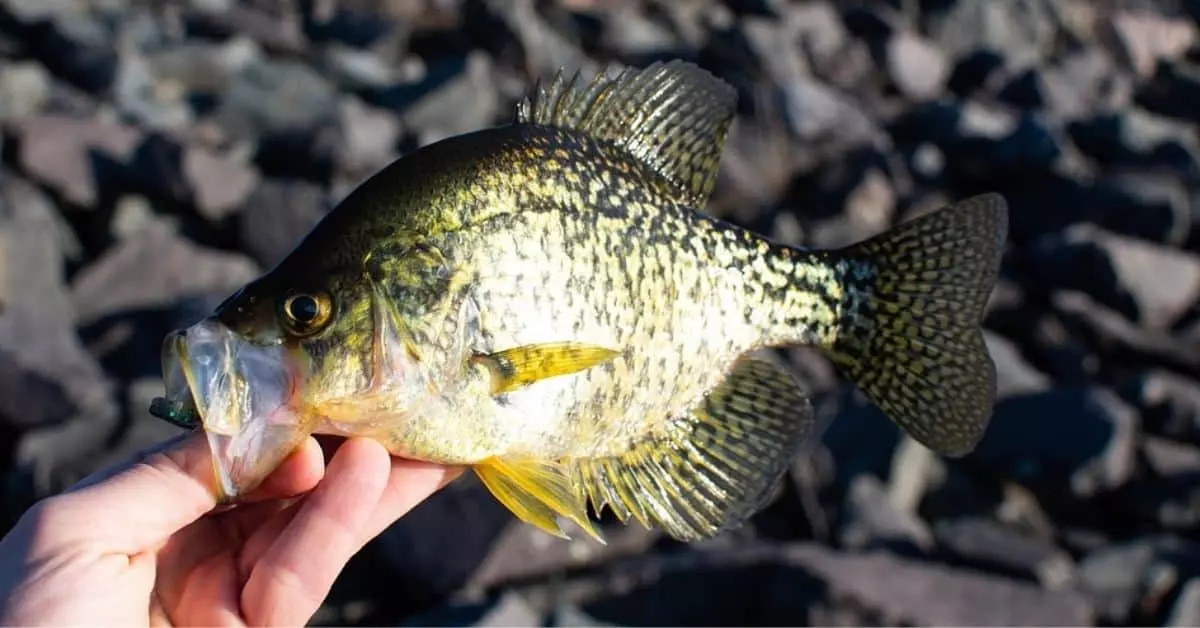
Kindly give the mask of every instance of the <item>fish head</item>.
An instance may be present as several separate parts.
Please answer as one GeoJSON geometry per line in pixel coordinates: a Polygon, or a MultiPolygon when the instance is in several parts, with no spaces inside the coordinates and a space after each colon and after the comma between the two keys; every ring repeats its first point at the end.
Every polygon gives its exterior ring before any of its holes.
{"type": "Polygon", "coordinates": [[[229,499],[253,489],[312,432],[370,436],[403,429],[404,417],[446,405],[447,391],[466,363],[469,338],[478,314],[448,271],[429,267],[429,253],[391,257],[387,267],[366,263],[349,269],[280,266],[239,290],[205,319],[168,335],[163,345],[162,365],[168,400],[193,403],[209,441],[221,498],[229,499]]]}

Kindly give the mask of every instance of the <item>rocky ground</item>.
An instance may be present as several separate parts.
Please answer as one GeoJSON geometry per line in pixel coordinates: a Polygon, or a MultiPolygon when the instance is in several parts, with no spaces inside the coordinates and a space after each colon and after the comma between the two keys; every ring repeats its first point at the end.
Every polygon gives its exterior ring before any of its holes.
{"type": "Polygon", "coordinates": [[[393,158],[429,141],[512,119],[513,105],[534,78],[559,68],[683,57],[699,63],[738,87],[742,104],[710,212],[789,242],[825,247],[849,243],[951,199],[994,189],[1011,204],[1011,244],[986,325],[1002,394],[992,428],[976,452],[961,460],[940,459],[909,442],[812,351],[791,354],[831,426],[768,509],[737,534],[688,548],[635,526],[606,528],[610,545],[557,541],[518,524],[470,478],[437,495],[362,551],[314,622],[355,624],[640,624],[1200,625],[1200,66],[1200,3],[1196,0],[900,0],[869,2],[717,0],[310,0],[0,0],[0,478],[1,531],[32,502],[92,470],[177,432],[145,411],[161,388],[157,349],[165,331],[195,320],[236,287],[276,261],[350,188],[393,158]]]}

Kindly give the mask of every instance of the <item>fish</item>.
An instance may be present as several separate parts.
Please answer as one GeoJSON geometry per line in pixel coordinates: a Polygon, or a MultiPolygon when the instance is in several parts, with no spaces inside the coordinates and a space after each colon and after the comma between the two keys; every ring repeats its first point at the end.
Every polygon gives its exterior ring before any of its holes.
{"type": "Polygon", "coordinates": [[[768,504],[791,464],[823,429],[809,395],[780,353],[790,346],[816,347],[907,435],[936,453],[955,458],[973,451],[990,423],[995,397],[995,368],[983,338],[982,321],[1007,243],[1007,203],[993,191],[959,200],[843,248],[811,249],[782,243],[706,213],[737,104],[735,88],[698,65],[676,59],[598,73],[588,80],[563,68],[521,97],[512,122],[442,139],[405,154],[357,185],[279,263],[236,291],[202,320],[169,333],[163,342],[164,402],[195,408],[213,454],[213,473],[223,500],[232,502],[255,487],[308,436],[316,434],[373,438],[395,456],[470,469],[515,518],[557,537],[571,538],[569,523],[603,543],[597,522],[606,508],[624,524],[633,520],[687,543],[737,528],[768,504]]]}

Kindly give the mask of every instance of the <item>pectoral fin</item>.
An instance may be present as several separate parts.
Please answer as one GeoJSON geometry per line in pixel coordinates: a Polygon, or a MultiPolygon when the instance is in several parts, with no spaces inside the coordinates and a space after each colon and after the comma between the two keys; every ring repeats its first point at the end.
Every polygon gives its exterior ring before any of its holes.
{"type": "Polygon", "coordinates": [[[566,469],[556,463],[527,460],[511,460],[492,457],[474,466],[474,470],[489,491],[518,518],[560,538],[570,538],[561,530],[555,515],[562,515],[573,521],[597,541],[605,543],[598,531],[588,517],[585,499],[581,490],[566,469]]]}
{"type": "Polygon", "coordinates": [[[522,346],[475,358],[490,368],[494,376],[493,394],[502,394],[543,379],[579,372],[608,361],[619,355],[618,351],[589,344],[570,342],[562,342],[522,346]]]}

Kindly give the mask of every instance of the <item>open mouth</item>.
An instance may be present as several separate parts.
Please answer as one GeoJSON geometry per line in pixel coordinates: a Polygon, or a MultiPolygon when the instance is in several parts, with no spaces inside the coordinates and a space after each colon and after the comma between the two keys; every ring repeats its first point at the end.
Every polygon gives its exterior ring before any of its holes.
{"type": "Polygon", "coordinates": [[[289,405],[294,387],[283,347],[255,345],[235,334],[211,317],[185,329],[167,334],[162,347],[162,368],[168,403],[176,407],[194,407],[209,442],[217,484],[223,502],[253,490],[305,437],[299,418],[289,405]]]}

